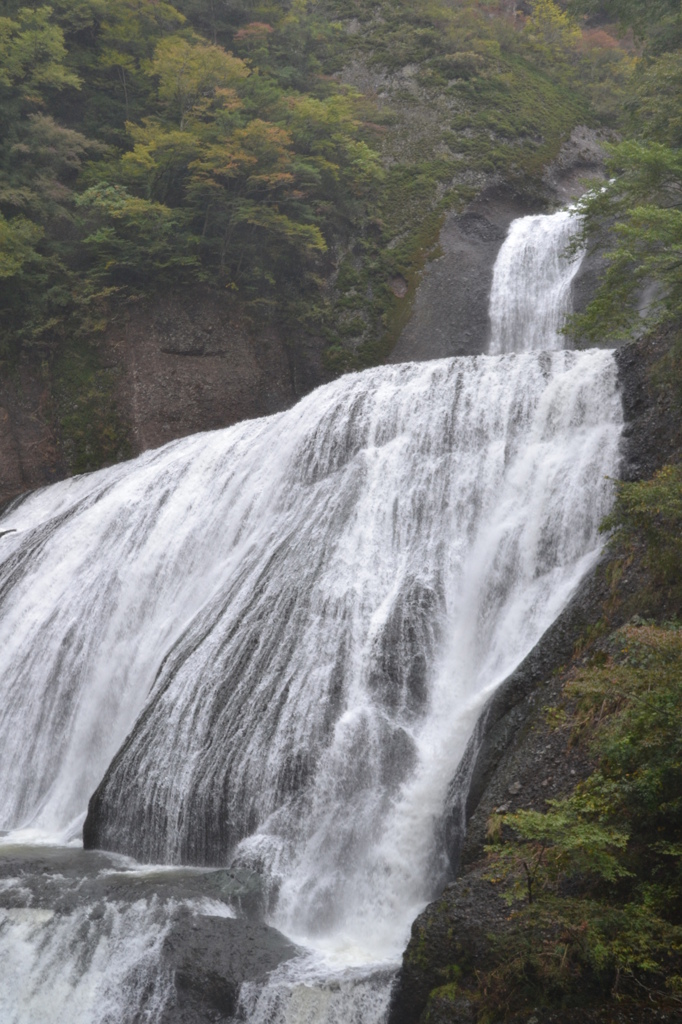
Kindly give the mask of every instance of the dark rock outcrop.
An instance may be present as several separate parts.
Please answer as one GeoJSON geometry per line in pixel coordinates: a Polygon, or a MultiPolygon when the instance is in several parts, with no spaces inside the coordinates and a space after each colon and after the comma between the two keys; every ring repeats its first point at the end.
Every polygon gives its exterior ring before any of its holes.
{"type": "Polygon", "coordinates": [[[449,1024],[471,1024],[474,1018],[472,1004],[460,990],[462,976],[473,975],[477,968],[488,963],[488,933],[503,934],[509,909],[492,884],[484,880],[478,870],[447,885],[441,897],[428,906],[413,924],[411,938],[403,959],[403,964],[393,996],[389,1024],[412,1024],[419,1020],[426,1006],[449,1024]]]}
{"type": "Polygon", "coordinates": [[[177,913],[162,948],[160,969],[169,971],[173,980],[174,997],[158,1024],[193,1024],[201,1020],[226,1020],[234,1017],[238,1006],[239,991],[242,983],[263,981],[270,972],[297,952],[296,948],[278,932],[266,926],[229,918],[193,915],[188,909],[177,913]]]}
{"type": "Polygon", "coordinates": [[[491,187],[460,214],[451,213],[447,215],[439,237],[440,256],[427,265],[418,289],[411,318],[390,356],[390,362],[415,361],[484,353],[488,348],[490,329],[488,306],[494,264],[511,222],[519,216],[544,211],[542,201],[524,203],[522,199],[500,187],[491,187]]]}
{"type": "Polygon", "coordinates": [[[604,145],[617,139],[617,134],[608,129],[594,129],[582,125],[575,127],[570,136],[563,144],[556,159],[544,170],[543,181],[550,193],[554,195],[557,204],[564,205],[573,201],[585,192],[586,184],[593,180],[604,179],[606,152],[604,145]]]}
{"type": "MultiPolygon", "coordinates": [[[[36,929],[43,923],[45,947],[49,950],[53,926],[82,945],[85,933],[90,951],[107,942],[113,931],[132,929],[128,980],[132,981],[126,1008],[130,1020],[148,1019],[143,1004],[152,993],[156,995],[155,1021],[159,1024],[193,1024],[234,1019],[243,982],[259,983],[281,964],[295,957],[300,950],[280,933],[252,917],[230,916],[253,889],[250,878],[224,870],[207,872],[159,870],[142,873],[104,854],[60,847],[13,847],[0,850],[0,907],[11,912],[31,907],[36,929]],[[146,947],[135,948],[142,928],[150,928],[146,947]]],[[[92,985],[106,987],[106,979],[96,965],[91,971],[88,954],[68,962],[75,983],[83,973],[92,985]]]]}

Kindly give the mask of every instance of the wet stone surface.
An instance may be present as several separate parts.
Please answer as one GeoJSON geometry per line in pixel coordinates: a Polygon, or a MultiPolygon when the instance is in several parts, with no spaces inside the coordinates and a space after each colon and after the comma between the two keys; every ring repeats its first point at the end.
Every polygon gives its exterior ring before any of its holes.
{"type": "Polygon", "coordinates": [[[60,998],[75,1024],[88,1020],[124,1021],[153,1021],[157,1024],[189,1024],[230,1019],[237,1012],[242,982],[262,982],[271,971],[300,952],[285,937],[259,920],[260,879],[249,872],[140,865],[126,858],[65,847],[0,846],[0,998],[10,991],[7,1022],[39,1019],[49,998],[58,1020],[60,998]]]}

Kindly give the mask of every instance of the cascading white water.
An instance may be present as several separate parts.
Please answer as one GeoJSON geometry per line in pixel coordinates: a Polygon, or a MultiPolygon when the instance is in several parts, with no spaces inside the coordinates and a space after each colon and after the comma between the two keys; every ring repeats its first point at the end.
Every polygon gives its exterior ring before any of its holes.
{"type": "Polygon", "coordinates": [[[50,909],[34,908],[0,909],[0,939],[2,954],[0,970],[0,1013],[3,1024],[31,1024],[96,1022],[115,1024],[136,1019],[154,1020],[163,1010],[168,1000],[170,977],[158,971],[158,955],[168,927],[169,908],[151,898],[123,908],[110,902],[101,908],[99,916],[93,916],[91,907],[83,907],[67,916],[50,909]]]}
{"type": "Polygon", "coordinates": [[[395,953],[410,919],[432,890],[433,823],[482,699],[530,648],[554,618],[598,552],[597,526],[609,503],[621,418],[612,354],[563,352],[385,367],[339,380],[282,415],[178,442],[131,464],[54,486],[29,498],[3,518],[4,577],[0,624],[3,693],[0,708],[3,826],[64,831],[85,808],[85,800],[152,690],[156,694],[111,779],[105,843],[150,860],[216,862],[236,852],[276,876],[282,887],[274,920],[291,934],[335,936],[364,956],[395,953]]]}
{"type": "Polygon", "coordinates": [[[622,417],[612,353],[551,351],[382,367],[323,386],[287,413],[176,442],[133,462],[52,486],[17,504],[0,522],[0,558],[0,826],[31,836],[69,837],[82,821],[88,797],[102,779],[87,824],[92,841],[152,861],[239,865],[262,873],[270,895],[270,922],[313,952],[310,960],[282,967],[270,987],[244,987],[242,1010],[253,1021],[381,1021],[389,983],[337,974],[360,965],[395,964],[412,921],[444,875],[444,857],[436,836],[450,782],[484,701],[550,626],[600,552],[598,526],[611,501],[622,417]],[[334,987],[303,995],[326,970],[335,976],[334,987]]]}
{"type": "Polygon", "coordinates": [[[566,251],[580,229],[580,217],[571,210],[562,210],[552,215],[536,215],[519,218],[512,222],[495,264],[489,306],[491,329],[490,354],[561,349],[564,345],[561,329],[570,310],[571,286],[585,254],[580,250],[570,257],[566,251]]]}

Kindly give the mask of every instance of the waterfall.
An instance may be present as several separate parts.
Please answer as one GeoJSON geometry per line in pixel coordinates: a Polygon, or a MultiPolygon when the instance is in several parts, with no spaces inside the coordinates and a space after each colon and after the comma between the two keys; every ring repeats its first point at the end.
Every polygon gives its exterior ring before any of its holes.
{"type": "Polygon", "coordinates": [[[384,367],[344,378],[315,392],[288,413],[173,443],[132,463],[52,486],[27,498],[3,518],[3,580],[0,614],[2,826],[68,835],[117,749],[125,741],[97,794],[90,832],[97,844],[152,862],[218,864],[233,858],[259,867],[279,893],[275,920],[290,934],[346,932],[350,945],[370,941],[390,951],[434,883],[433,823],[482,699],[529,650],[562,607],[599,550],[597,527],[609,504],[622,415],[612,354],[557,352],[384,367]]]}
{"type": "Polygon", "coordinates": [[[570,210],[563,210],[551,215],[538,215],[519,218],[512,222],[495,264],[489,306],[491,326],[490,354],[559,349],[564,348],[564,340],[560,332],[570,308],[571,286],[582,262],[583,251],[569,257],[565,251],[580,230],[580,218],[570,210]]]}
{"type": "Polygon", "coordinates": [[[156,1020],[167,1003],[171,980],[167,973],[158,971],[158,955],[168,929],[169,909],[152,898],[123,908],[107,903],[93,919],[91,906],[79,908],[69,915],[42,908],[18,908],[0,909],[0,936],[2,940],[2,965],[0,969],[0,1002],[3,1024],[45,1024],[52,1021],[81,1023],[101,1021],[110,1024],[136,1019],[156,1020]],[[134,1016],[145,1008],[147,1017],[134,1016]]]}
{"type": "MultiPolygon", "coordinates": [[[[414,917],[441,886],[448,870],[438,830],[449,785],[483,704],[558,615],[600,553],[599,523],[610,506],[623,417],[612,352],[535,351],[377,367],[321,387],[288,412],[180,440],[125,464],[53,485],[16,502],[0,519],[0,827],[11,833],[3,842],[74,843],[85,817],[85,843],[152,863],[225,866],[260,877],[267,921],[309,952],[275,971],[269,984],[244,984],[240,1012],[254,1024],[267,1021],[381,1024],[389,982],[414,917]]],[[[9,921],[38,959],[62,940],[72,949],[84,927],[73,916],[67,943],[65,921],[9,921]]],[[[508,242],[535,226],[539,248],[561,244],[572,228],[555,216],[511,229],[508,242]]],[[[153,914],[153,945],[164,941],[157,905],[147,902],[125,912],[141,925],[153,914]]],[[[101,962],[118,955],[116,917],[101,962]]],[[[0,956],[11,930],[0,921],[0,956]]]]}

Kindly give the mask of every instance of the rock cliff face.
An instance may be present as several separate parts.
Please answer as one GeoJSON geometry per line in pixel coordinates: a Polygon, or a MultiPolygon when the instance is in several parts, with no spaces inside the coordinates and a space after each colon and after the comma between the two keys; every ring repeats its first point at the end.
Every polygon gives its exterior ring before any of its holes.
{"type": "Polygon", "coordinates": [[[390,362],[419,361],[431,359],[484,353],[488,348],[490,328],[488,313],[488,303],[495,261],[510,224],[517,216],[544,211],[541,202],[524,201],[503,188],[491,186],[461,214],[447,214],[438,240],[441,254],[427,266],[416,295],[412,317],[400,337],[390,357],[390,362]]]}
{"type": "MultiPolygon", "coordinates": [[[[98,364],[114,383],[110,399],[128,434],[128,455],[135,455],[191,433],[225,427],[243,419],[264,416],[288,407],[325,379],[319,339],[297,337],[295,345],[289,344],[278,327],[249,325],[235,310],[235,305],[210,291],[160,296],[153,302],[131,306],[120,313],[93,347],[98,364]]],[[[54,373],[48,363],[26,362],[0,383],[0,504],[28,489],[39,487],[68,475],[69,467],[61,429],[54,373]]]]}
{"type": "Polygon", "coordinates": [[[251,327],[212,292],[167,297],[128,315],[123,323],[110,329],[106,347],[121,371],[117,390],[118,406],[131,428],[133,451],[137,453],[192,433],[229,426],[239,420],[271,414],[289,406],[324,379],[320,344],[313,339],[297,339],[296,347],[289,346],[279,330],[273,326],[251,327]]]}
{"type": "Polygon", "coordinates": [[[42,486],[65,476],[65,468],[56,433],[52,424],[50,387],[47,379],[30,365],[24,364],[6,378],[0,378],[0,505],[25,490],[42,486]]]}

